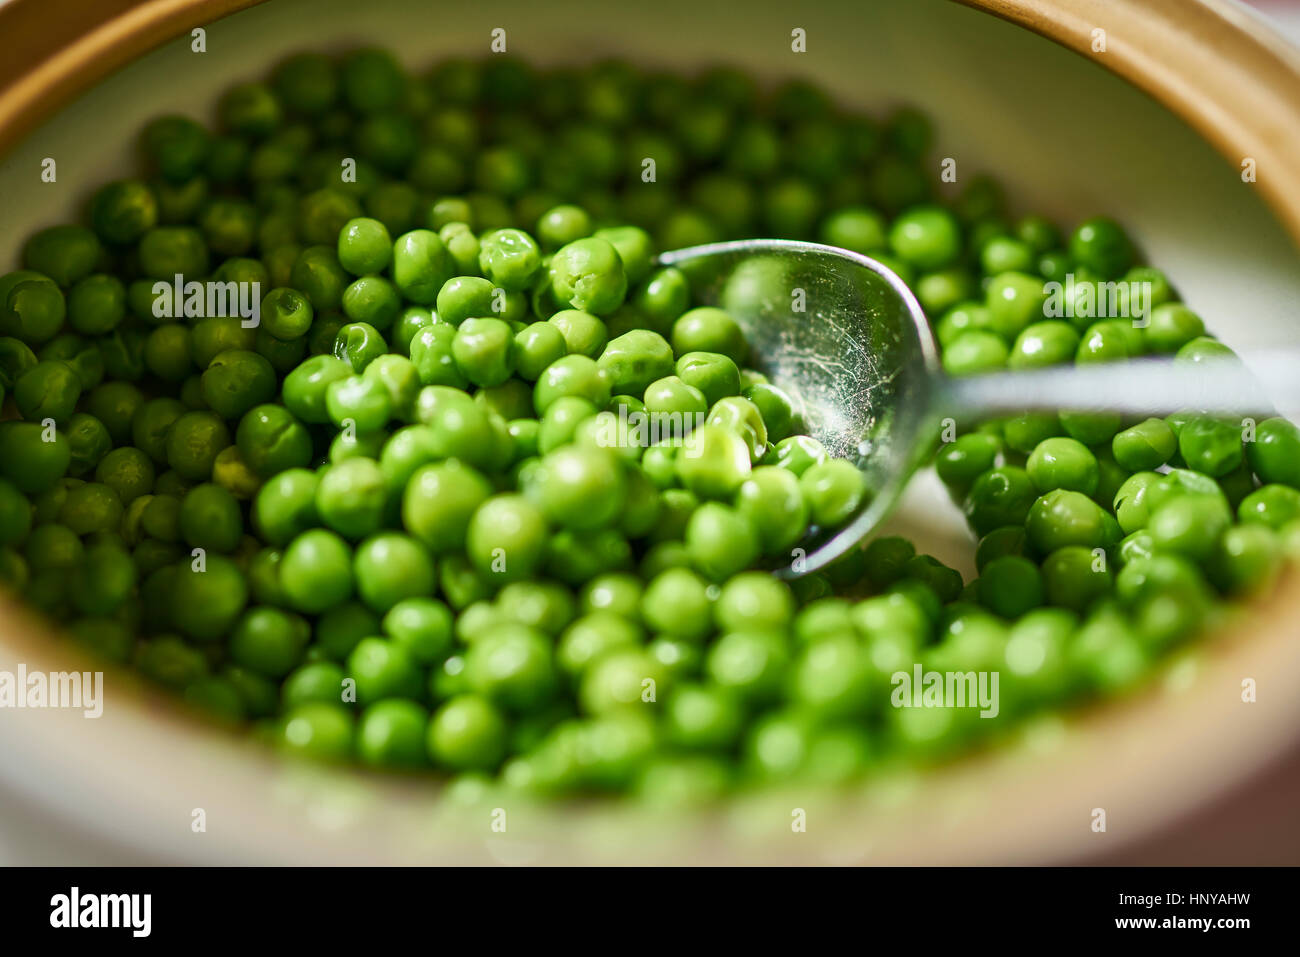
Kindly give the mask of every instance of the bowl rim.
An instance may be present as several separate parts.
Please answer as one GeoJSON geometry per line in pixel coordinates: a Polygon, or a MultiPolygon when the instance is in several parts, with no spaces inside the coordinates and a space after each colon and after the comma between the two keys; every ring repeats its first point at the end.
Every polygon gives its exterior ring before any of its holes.
{"type": "Polygon", "coordinates": [[[1280,36],[1258,13],[1233,0],[1105,0],[1103,26],[1098,22],[1099,5],[1093,0],[951,0],[1024,27],[1100,65],[1143,91],[1182,119],[1239,169],[1247,157],[1255,160],[1256,183],[1295,244],[1300,248],[1300,196],[1291,186],[1300,180],[1300,50],[1280,36]],[[1095,50],[1096,30],[1104,31],[1102,51],[1095,50]]]}

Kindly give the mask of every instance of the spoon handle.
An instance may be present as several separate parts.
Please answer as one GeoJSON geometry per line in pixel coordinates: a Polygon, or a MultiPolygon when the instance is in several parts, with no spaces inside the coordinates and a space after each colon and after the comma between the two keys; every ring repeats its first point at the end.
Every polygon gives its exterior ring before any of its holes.
{"type": "Polygon", "coordinates": [[[941,379],[935,404],[937,413],[962,420],[1007,413],[1061,410],[1113,411],[1128,414],[1166,415],[1185,409],[1227,414],[1272,413],[1275,405],[1287,409],[1300,408],[1300,351],[1279,350],[1236,358],[1230,357],[1188,361],[1149,359],[1041,369],[941,379]]]}

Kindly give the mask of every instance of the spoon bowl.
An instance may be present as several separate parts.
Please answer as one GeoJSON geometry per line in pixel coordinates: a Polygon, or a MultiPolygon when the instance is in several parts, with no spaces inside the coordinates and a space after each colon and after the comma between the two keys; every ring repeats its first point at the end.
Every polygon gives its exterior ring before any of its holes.
{"type": "Polygon", "coordinates": [[[659,264],[678,268],[686,275],[697,303],[726,309],[746,333],[755,367],[797,401],[807,434],[819,440],[832,455],[853,461],[866,477],[869,497],[860,512],[837,530],[813,529],[789,561],[772,571],[787,579],[818,570],[863,540],[888,514],[926,453],[922,439],[932,403],[930,393],[940,372],[938,348],[923,310],[904,282],[880,262],[844,249],[807,242],[757,239],[703,245],[661,254],[659,264]]]}

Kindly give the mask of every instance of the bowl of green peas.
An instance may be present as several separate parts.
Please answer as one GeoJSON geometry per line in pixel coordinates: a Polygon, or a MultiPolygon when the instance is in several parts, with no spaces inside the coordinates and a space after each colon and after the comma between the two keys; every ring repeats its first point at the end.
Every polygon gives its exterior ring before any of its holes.
{"type": "MultiPolygon", "coordinates": [[[[886,528],[825,569],[797,575],[804,536],[845,526],[876,493],[862,470],[818,442],[800,394],[770,380],[734,315],[706,301],[660,252],[739,238],[810,239],[874,258],[906,282],[927,315],[949,376],[1165,356],[1189,363],[1293,342],[1296,201],[1279,196],[1283,144],[1212,124],[1197,89],[1163,83],[1104,36],[1132,28],[1130,3],[1085,34],[1055,33],[1085,59],[977,10],[945,2],[828,4],[804,14],[751,2],[743,18],[674,1],[615,13],[597,4],[452,13],[401,0],[367,5],[280,0],[162,12],[114,47],[91,27],[67,45],[96,84],[37,126],[37,86],[0,93],[0,176],[8,210],[0,300],[0,708],[6,788],[147,858],[213,861],[589,861],[1030,862],[1111,854],[1264,766],[1294,739],[1300,540],[1300,431],[1286,410],[1240,421],[1192,408],[1160,419],[1078,410],[1007,415],[942,435],[886,528]]],[[[1272,61],[1257,67],[1256,93],[1288,73],[1272,61]]],[[[1226,49],[1260,43],[1249,26],[1235,26],[1226,49]]]]}

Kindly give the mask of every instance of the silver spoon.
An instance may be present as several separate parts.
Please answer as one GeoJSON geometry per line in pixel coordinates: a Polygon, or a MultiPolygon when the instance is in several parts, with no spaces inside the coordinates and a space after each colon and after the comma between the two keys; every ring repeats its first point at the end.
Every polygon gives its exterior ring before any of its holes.
{"type": "Polygon", "coordinates": [[[946,419],[960,425],[998,414],[1067,409],[1161,416],[1189,408],[1225,413],[1273,414],[1269,395],[1300,405],[1300,358],[1290,352],[1251,357],[1250,367],[1235,359],[1182,362],[1154,359],[952,378],[943,373],[936,344],[923,310],[907,286],[888,268],[870,258],[835,247],[788,240],[744,240],[691,247],[661,254],[658,263],[684,271],[697,304],[718,305],[731,313],[746,332],[758,370],[801,401],[807,430],[835,455],[854,461],[865,475],[872,495],[858,515],[836,533],[813,531],[801,545],[802,561],[773,570],[782,577],[793,578],[822,568],[864,540],[892,510],[908,480],[926,460],[946,419]]]}

